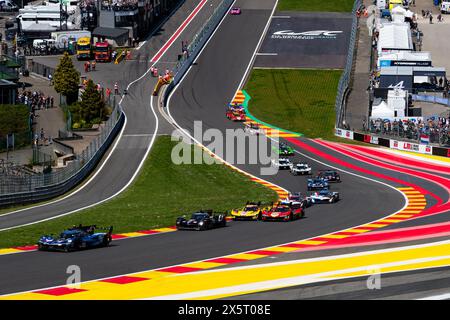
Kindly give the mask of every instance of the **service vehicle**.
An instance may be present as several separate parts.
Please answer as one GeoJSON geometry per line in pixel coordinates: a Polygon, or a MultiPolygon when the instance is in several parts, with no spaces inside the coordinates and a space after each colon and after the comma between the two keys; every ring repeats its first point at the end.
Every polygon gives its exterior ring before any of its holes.
{"type": "Polygon", "coordinates": [[[91,58],[92,53],[91,38],[87,37],[81,37],[76,43],[76,55],[78,60],[86,60],[84,59],[90,60],[91,58]]]}
{"type": "Polygon", "coordinates": [[[111,45],[106,41],[99,41],[95,43],[94,51],[95,59],[98,62],[111,62],[112,50],[111,45]]]}

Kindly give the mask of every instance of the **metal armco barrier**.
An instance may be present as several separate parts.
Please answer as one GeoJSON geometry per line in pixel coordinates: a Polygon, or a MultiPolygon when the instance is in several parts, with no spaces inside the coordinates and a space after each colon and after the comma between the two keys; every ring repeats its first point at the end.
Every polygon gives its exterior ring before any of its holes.
{"type": "MultiPolygon", "coordinates": [[[[43,174],[39,175],[33,179],[29,177],[10,177],[21,179],[21,182],[17,184],[4,183],[0,180],[0,206],[7,206],[20,203],[36,202],[52,198],[58,196],[67,192],[78,184],[93,171],[123,125],[125,117],[120,105],[113,112],[108,122],[117,117],[116,121],[112,127],[104,126],[111,129],[102,133],[99,139],[93,141],[89,147],[62,171],[48,174],[43,174]],[[7,190],[13,192],[5,192],[5,185],[7,190]]],[[[223,17],[228,11],[234,0],[223,0],[208,20],[199,30],[191,43],[188,47],[189,54],[188,58],[180,61],[174,70],[174,79],[164,91],[164,102],[170,93],[170,92],[181,79],[188,69],[216,28],[223,17]]],[[[35,72],[44,76],[48,75],[49,70],[32,62],[35,72]]]]}
{"type": "Polygon", "coordinates": [[[92,141],[90,145],[74,160],[70,161],[65,168],[48,173],[23,176],[4,176],[0,177],[0,206],[3,207],[18,204],[41,201],[55,197],[65,193],[74,187],[92,172],[124,124],[125,115],[119,105],[113,111],[104,128],[98,137],[92,141]]]}
{"type": "Polygon", "coordinates": [[[356,0],[353,7],[352,14],[353,15],[352,26],[347,56],[346,63],[343,73],[340,79],[338,84],[338,88],[335,105],[336,121],[336,127],[341,127],[342,121],[344,116],[345,108],[345,101],[349,86],[351,78],[352,70],[353,66],[356,42],[358,25],[358,18],[356,13],[362,3],[362,0],[356,0]]]}
{"type": "Polygon", "coordinates": [[[211,16],[203,25],[199,30],[194,37],[193,41],[188,45],[188,50],[189,54],[188,58],[184,59],[178,63],[174,70],[174,77],[171,88],[179,82],[201,50],[211,36],[214,31],[225,14],[227,13],[233,2],[233,0],[223,0],[219,6],[215,10],[211,16]]]}

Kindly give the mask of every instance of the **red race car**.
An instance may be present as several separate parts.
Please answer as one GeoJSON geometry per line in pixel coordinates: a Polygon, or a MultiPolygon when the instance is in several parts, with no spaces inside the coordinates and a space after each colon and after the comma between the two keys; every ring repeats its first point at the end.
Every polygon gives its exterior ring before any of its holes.
{"type": "Polygon", "coordinates": [[[299,219],[305,216],[304,210],[302,206],[301,202],[293,202],[289,204],[278,204],[274,206],[269,210],[265,210],[262,212],[261,221],[291,221],[299,219]]]}
{"type": "Polygon", "coordinates": [[[236,121],[246,121],[246,119],[245,112],[243,108],[239,108],[229,107],[226,112],[226,116],[229,120],[236,121]]]}

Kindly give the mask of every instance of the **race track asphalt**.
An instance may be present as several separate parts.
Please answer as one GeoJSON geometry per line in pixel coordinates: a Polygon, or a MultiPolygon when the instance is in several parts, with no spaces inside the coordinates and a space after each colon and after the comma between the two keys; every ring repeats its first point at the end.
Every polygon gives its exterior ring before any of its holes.
{"type": "MultiPolygon", "coordinates": [[[[116,241],[108,248],[69,253],[33,252],[0,256],[0,272],[1,276],[0,294],[29,290],[64,284],[67,277],[66,270],[69,265],[80,265],[82,281],[118,275],[225,255],[311,237],[354,226],[384,217],[402,208],[404,204],[403,196],[388,186],[353,175],[355,169],[345,173],[340,169],[343,182],[332,186],[332,190],[340,191],[342,200],[334,205],[314,206],[306,210],[307,218],[289,223],[233,222],[226,228],[202,232],[177,232],[116,241]]],[[[227,16],[197,61],[178,88],[173,93],[169,106],[172,117],[183,127],[192,130],[194,120],[203,120],[204,128],[216,128],[223,131],[227,128],[242,128],[242,126],[228,121],[225,117],[225,107],[233,96],[244,74],[268,19],[275,1],[271,0],[236,1],[243,9],[242,16],[227,16]]],[[[128,106],[135,108],[131,114],[139,118],[148,114],[148,94],[149,80],[137,85],[127,99],[133,99],[128,106]]],[[[272,181],[292,191],[306,191],[306,177],[293,177],[286,171],[273,176],[261,176],[267,180],[272,181]]],[[[422,180],[399,173],[360,163],[355,160],[331,151],[327,152],[348,162],[409,181],[423,184],[422,180]]],[[[141,119],[142,127],[130,126],[126,134],[151,134],[152,117],[145,118],[141,119]]],[[[147,138],[133,139],[133,146],[121,141],[119,150],[141,152],[147,138]]],[[[117,172],[112,171],[102,187],[105,194],[117,184],[117,172]]],[[[333,164],[323,160],[326,164],[320,164],[297,154],[296,159],[306,159],[316,171],[333,164]]],[[[259,176],[260,165],[237,165],[237,167],[259,176]]],[[[323,150],[321,146],[309,140],[301,139],[306,143],[323,150]]],[[[429,187],[440,193],[445,192],[429,182],[429,187]]],[[[299,150],[309,156],[318,158],[314,153],[299,150]]],[[[121,168],[122,163],[115,168],[121,168]]]]}
{"type": "MultiPolygon", "coordinates": [[[[0,215],[0,230],[46,219],[97,203],[114,195],[128,183],[135,173],[145,155],[151,140],[156,132],[156,119],[150,107],[151,94],[156,83],[156,79],[147,74],[142,80],[135,82],[130,88],[122,103],[127,119],[122,136],[116,139],[117,144],[105,166],[97,176],[79,192],[61,201],[54,202],[43,206],[32,207],[12,214],[0,215]]],[[[87,76],[92,76],[96,82],[102,82],[103,86],[113,88],[115,81],[119,82],[120,92],[131,82],[143,75],[150,66],[148,58],[154,55],[163,45],[199,3],[198,1],[190,0],[185,2],[161,28],[136,54],[140,59],[132,61],[123,62],[119,65],[109,64],[98,64],[97,70],[105,70],[101,72],[92,72],[87,76]]],[[[181,50],[181,40],[192,39],[197,31],[211,14],[220,1],[216,0],[210,0],[190,23],[180,36],[166,52],[155,66],[162,72],[167,68],[172,68],[178,54],[181,50]]],[[[78,68],[82,68],[82,62],[76,63],[78,68]]],[[[153,99],[155,108],[157,99],[153,99]]]]}

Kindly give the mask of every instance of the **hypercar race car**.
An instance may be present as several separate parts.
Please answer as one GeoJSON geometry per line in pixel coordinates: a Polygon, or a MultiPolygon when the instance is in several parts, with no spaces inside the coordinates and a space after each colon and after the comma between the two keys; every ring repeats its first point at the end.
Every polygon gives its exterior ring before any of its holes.
{"type": "Polygon", "coordinates": [[[261,221],[290,221],[298,219],[305,216],[304,212],[301,202],[293,202],[289,204],[283,204],[281,203],[274,206],[269,210],[265,210],[262,212],[261,221]]]}
{"type": "Polygon", "coordinates": [[[258,124],[249,122],[243,124],[246,126],[244,128],[244,132],[254,135],[258,135],[262,133],[263,133],[263,131],[258,124]]]}
{"type": "Polygon", "coordinates": [[[309,207],[313,204],[312,203],[311,197],[307,196],[304,196],[302,193],[299,192],[295,193],[290,193],[286,199],[281,202],[285,204],[290,204],[295,202],[299,202],[301,203],[303,208],[309,207]]]}
{"type": "Polygon", "coordinates": [[[50,235],[45,235],[40,238],[38,242],[38,250],[43,250],[64,251],[66,252],[97,247],[108,246],[112,239],[112,233],[113,227],[111,226],[107,228],[98,228],[94,225],[86,226],[79,225],[78,227],[73,227],[64,231],[57,237],[50,235]],[[107,232],[96,232],[96,230],[101,230],[107,230],[107,232]]]}
{"type": "Polygon", "coordinates": [[[307,184],[307,186],[308,190],[312,190],[323,189],[330,187],[329,186],[328,182],[324,179],[319,178],[316,178],[312,179],[308,179],[307,184]]]}
{"type": "Polygon", "coordinates": [[[326,189],[323,189],[318,192],[314,192],[311,196],[311,199],[313,203],[333,203],[338,201],[339,199],[339,193],[337,192],[332,192],[326,189]]]}
{"type": "Polygon", "coordinates": [[[338,172],[333,170],[325,170],[323,171],[319,171],[319,173],[317,177],[320,178],[324,179],[328,182],[341,182],[340,176],[338,172]]]}
{"type": "Polygon", "coordinates": [[[212,210],[208,210],[204,211],[200,211],[192,214],[190,219],[186,219],[185,216],[177,218],[176,222],[176,226],[177,230],[194,230],[201,231],[214,228],[222,227],[226,227],[226,214],[222,213],[217,214],[213,214],[212,210]]]}
{"type": "Polygon", "coordinates": [[[263,209],[260,202],[257,203],[253,202],[247,202],[247,203],[243,208],[234,210],[231,211],[231,216],[233,220],[260,220],[263,209]]]}
{"type": "Polygon", "coordinates": [[[245,111],[244,110],[242,106],[235,106],[230,105],[227,110],[226,112],[226,116],[229,120],[236,121],[246,121],[245,111]]]}
{"type": "Polygon", "coordinates": [[[294,149],[291,147],[283,143],[280,143],[278,148],[274,146],[272,148],[276,154],[280,155],[281,156],[290,156],[294,155],[294,149]]]}
{"type": "Polygon", "coordinates": [[[291,166],[290,170],[293,175],[310,175],[312,170],[310,166],[306,163],[296,163],[291,166]]]}
{"type": "Polygon", "coordinates": [[[230,15],[240,15],[241,13],[241,8],[239,7],[233,7],[230,11],[230,15]]]}
{"type": "Polygon", "coordinates": [[[277,160],[275,159],[273,159],[271,160],[272,166],[277,167],[280,169],[290,169],[292,164],[290,160],[286,158],[281,158],[277,160]]]}

